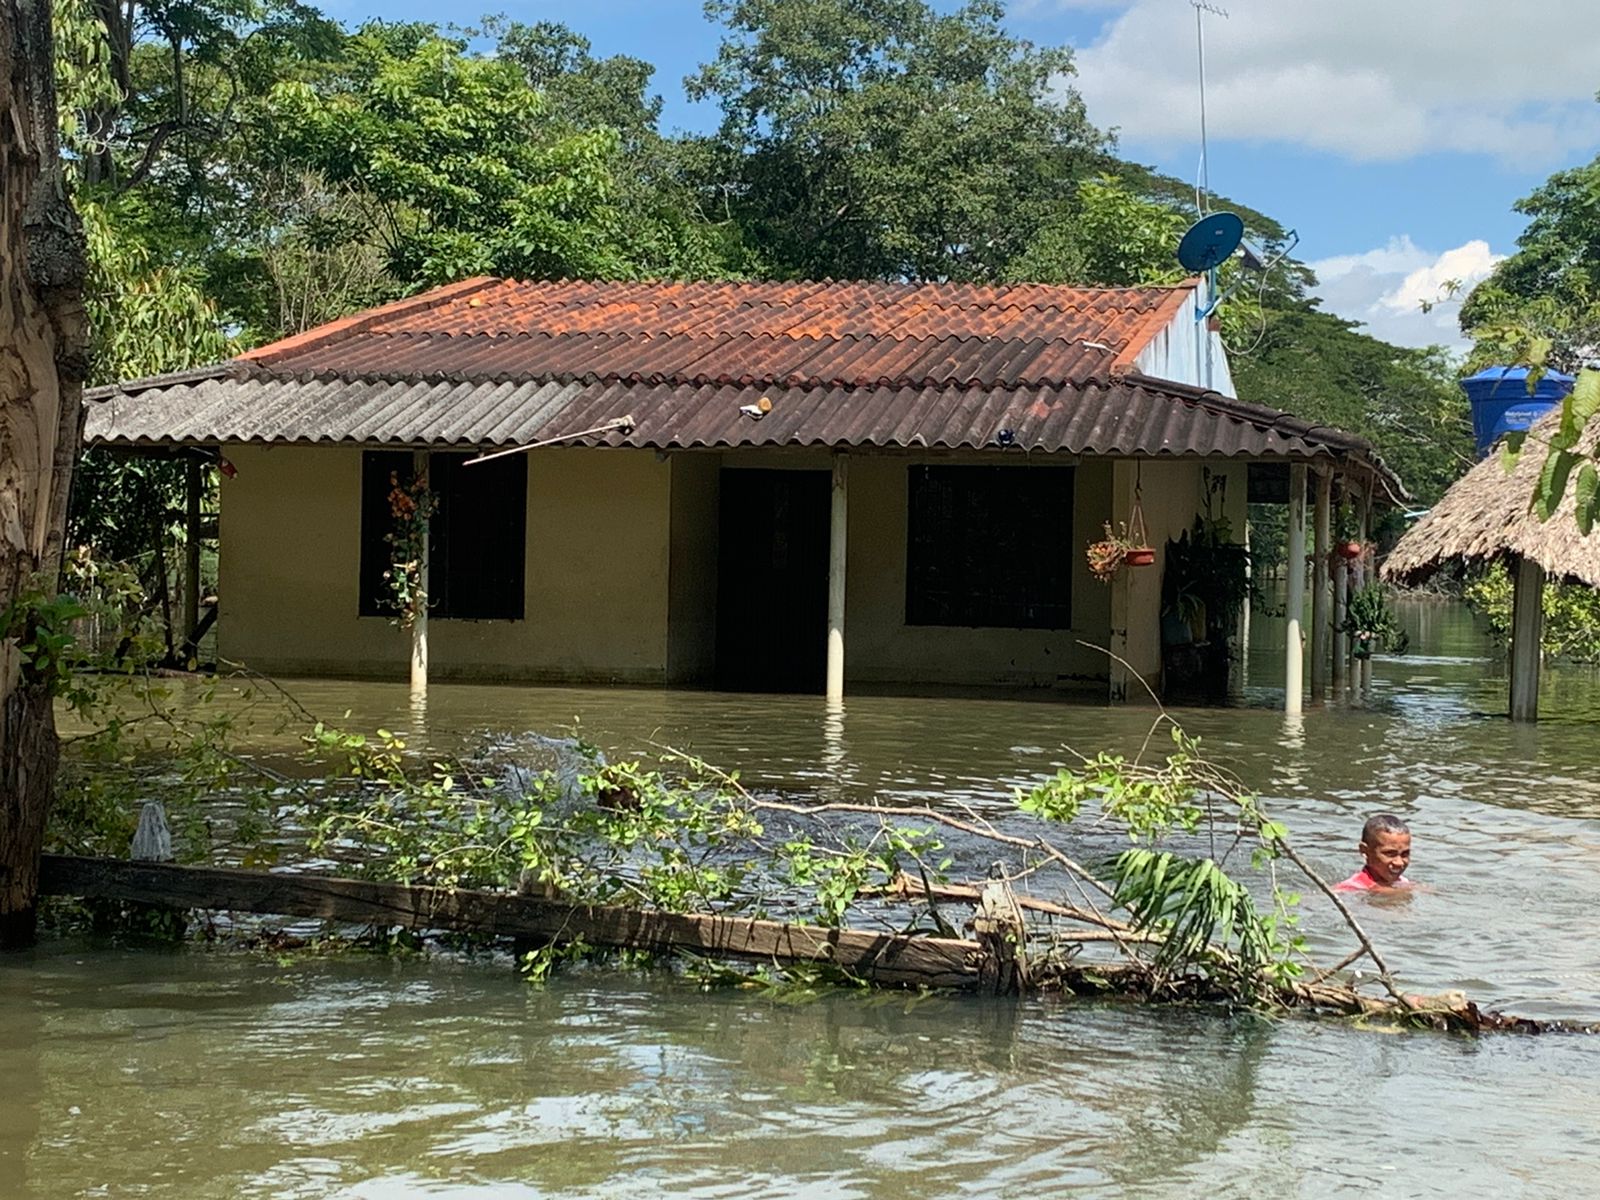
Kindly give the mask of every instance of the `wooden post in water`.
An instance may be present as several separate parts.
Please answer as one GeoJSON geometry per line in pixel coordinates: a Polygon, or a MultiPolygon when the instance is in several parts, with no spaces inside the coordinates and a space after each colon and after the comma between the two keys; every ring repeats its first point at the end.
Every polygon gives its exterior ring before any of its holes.
{"type": "Polygon", "coordinates": [[[192,457],[186,461],[185,479],[186,501],[185,568],[184,587],[184,632],[181,647],[183,665],[188,666],[197,658],[196,631],[199,624],[201,549],[201,507],[203,484],[203,465],[192,457]]]}
{"type": "Polygon", "coordinates": [[[847,503],[848,457],[837,451],[832,457],[832,471],[828,590],[828,615],[825,699],[831,702],[843,701],[845,672],[844,627],[845,623],[848,511],[847,503]]]}
{"type": "MultiPolygon", "coordinates": [[[[1362,552],[1360,561],[1362,565],[1361,578],[1363,587],[1378,581],[1376,559],[1369,546],[1371,535],[1371,493],[1363,495],[1360,524],[1362,552]],[[1372,557],[1369,563],[1369,553],[1372,557]]],[[[1372,680],[1372,660],[1370,656],[1356,659],[1356,677],[1354,681],[1363,692],[1370,691],[1372,680]]]]}
{"type": "Polygon", "coordinates": [[[981,950],[978,963],[979,988],[995,995],[1016,994],[1030,989],[1030,973],[1025,950],[1026,930],[1022,911],[1008,885],[1004,881],[992,880],[984,884],[971,926],[981,950]]]}
{"type": "MultiPolygon", "coordinates": [[[[430,517],[422,520],[416,594],[413,599],[411,631],[410,687],[413,698],[425,697],[428,688],[429,660],[428,598],[431,586],[430,573],[430,517]]],[[[420,481],[424,490],[429,486],[429,451],[416,449],[413,453],[413,482],[420,481]]]]}
{"type": "Polygon", "coordinates": [[[1284,712],[1297,715],[1303,711],[1304,642],[1302,628],[1304,603],[1306,556],[1305,531],[1307,468],[1302,462],[1290,465],[1290,479],[1288,504],[1285,684],[1284,712]]]}
{"type": "Polygon", "coordinates": [[[1341,554],[1334,560],[1333,567],[1334,599],[1333,604],[1333,641],[1332,686],[1336,694],[1341,693],[1346,684],[1349,672],[1350,652],[1349,637],[1344,628],[1347,621],[1350,572],[1349,561],[1341,554]]]}
{"type": "Polygon", "coordinates": [[[1312,581],[1311,693],[1313,700],[1320,701],[1326,698],[1331,625],[1329,599],[1331,539],[1331,473],[1325,468],[1318,468],[1316,476],[1312,581]]]}
{"type": "Polygon", "coordinates": [[[1544,568],[1535,562],[1520,556],[1509,563],[1514,583],[1512,629],[1510,652],[1510,718],[1518,722],[1534,722],[1538,715],[1538,695],[1542,649],[1542,598],[1545,579],[1544,568]]]}

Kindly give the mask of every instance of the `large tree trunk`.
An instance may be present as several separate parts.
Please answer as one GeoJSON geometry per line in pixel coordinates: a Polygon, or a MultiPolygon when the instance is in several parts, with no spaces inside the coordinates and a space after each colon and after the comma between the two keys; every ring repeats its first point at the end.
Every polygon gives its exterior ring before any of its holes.
{"type": "Polygon", "coordinates": [[[82,230],[67,198],[57,143],[50,0],[0,0],[0,602],[8,615],[0,634],[0,948],[28,943],[34,935],[39,858],[58,757],[50,684],[21,654],[36,602],[54,594],[60,567],[70,476],[81,438],[82,386],[87,366],[82,293],[85,266],[82,230]]]}

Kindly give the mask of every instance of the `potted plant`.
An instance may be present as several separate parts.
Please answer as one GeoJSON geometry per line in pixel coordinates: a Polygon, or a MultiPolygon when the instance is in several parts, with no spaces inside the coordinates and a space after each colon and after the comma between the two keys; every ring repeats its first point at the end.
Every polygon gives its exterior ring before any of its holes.
{"type": "Polygon", "coordinates": [[[1338,557],[1348,560],[1360,559],[1364,548],[1359,538],[1359,526],[1352,506],[1348,500],[1341,500],[1334,513],[1334,552],[1338,557]]]}
{"type": "Polygon", "coordinates": [[[1115,532],[1108,521],[1103,527],[1105,536],[1089,544],[1086,551],[1086,558],[1090,572],[1100,582],[1109,583],[1124,564],[1129,550],[1134,548],[1124,524],[1119,523],[1115,532]]]}
{"type": "Polygon", "coordinates": [[[1091,573],[1099,582],[1108,583],[1123,566],[1140,567],[1152,565],[1155,560],[1155,549],[1147,544],[1142,534],[1142,521],[1139,521],[1140,535],[1131,534],[1125,524],[1119,523],[1114,532],[1109,522],[1104,525],[1104,537],[1089,544],[1086,551],[1086,558],[1091,573]]]}

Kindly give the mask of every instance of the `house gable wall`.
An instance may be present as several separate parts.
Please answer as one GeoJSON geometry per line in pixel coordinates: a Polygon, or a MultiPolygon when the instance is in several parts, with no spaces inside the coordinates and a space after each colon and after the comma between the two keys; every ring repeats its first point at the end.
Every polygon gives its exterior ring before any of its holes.
{"type": "Polygon", "coordinates": [[[1200,329],[1197,320],[1199,292],[1191,292],[1170,321],[1156,332],[1134,359],[1135,371],[1152,378],[1200,387],[1207,387],[1224,396],[1236,396],[1224,346],[1219,332],[1200,329]],[[1210,380],[1207,376],[1206,346],[1210,347],[1210,380]]]}

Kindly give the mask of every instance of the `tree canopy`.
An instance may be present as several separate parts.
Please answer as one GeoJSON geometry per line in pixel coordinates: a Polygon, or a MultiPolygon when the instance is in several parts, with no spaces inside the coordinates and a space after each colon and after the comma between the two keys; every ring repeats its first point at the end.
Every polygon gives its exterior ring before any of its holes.
{"type": "MultiPolygon", "coordinates": [[[[470,31],[382,21],[347,30],[295,0],[151,0],[118,7],[93,0],[55,0],[68,152],[93,237],[91,294],[100,380],[200,363],[423,288],[480,272],[520,276],[848,278],[1123,285],[1177,281],[1173,246],[1195,210],[1191,186],[1119,158],[1072,88],[1071,50],[1034,46],[1005,32],[1000,3],[978,0],[947,13],[922,0],[711,0],[723,37],[685,88],[721,107],[721,126],[707,136],[664,133],[652,65],[636,58],[597,56],[583,35],[562,25],[489,19],[470,31]]],[[[1426,500],[1459,472],[1465,413],[1443,358],[1391,347],[1316,308],[1309,269],[1289,258],[1264,277],[1227,265],[1223,331],[1242,396],[1368,434],[1426,500]]],[[[1507,266],[1497,287],[1557,274],[1567,295],[1585,294],[1583,180],[1575,177],[1530,198],[1540,236],[1564,249],[1538,253],[1539,269],[1507,266]]],[[[1240,212],[1254,241],[1275,249],[1286,235],[1270,216],[1216,196],[1212,204],[1240,212]]]]}

